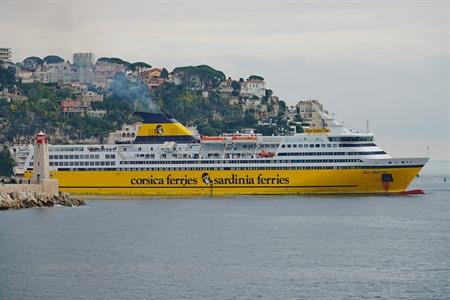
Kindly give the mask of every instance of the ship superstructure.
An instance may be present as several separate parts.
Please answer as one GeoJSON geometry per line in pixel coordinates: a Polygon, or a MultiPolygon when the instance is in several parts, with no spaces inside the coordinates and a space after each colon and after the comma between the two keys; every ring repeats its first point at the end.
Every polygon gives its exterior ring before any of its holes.
{"type": "MultiPolygon", "coordinates": [[[[373,133],[351,133],[325,113],[321,113],[326,126],[321,129],[309,129],[304,133],[287,136],[262,136],[251,132],[217,136],[197,136],[174,119],[162,113],[139,113],[143,120],[134,139],[129,143],[94,145],[51,145],[49,149],[50,176],[59,180],[60,190],[81,194],[183,195],[266,194],[314,194],[403,192],[426,162],[428,158],[393,158],[375,144],[373,133]]],[[[32,155],[26,161],[25,167],[30,173],[33,167],[32,155]]]]}

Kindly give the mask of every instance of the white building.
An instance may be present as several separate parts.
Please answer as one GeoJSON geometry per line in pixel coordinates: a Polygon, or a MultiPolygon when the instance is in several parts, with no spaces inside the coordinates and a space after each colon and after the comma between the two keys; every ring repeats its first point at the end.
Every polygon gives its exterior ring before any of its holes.
{"type": "Polygon", "coordinates": [[[6,61],[10,62],[12,57],[12,52],[10,48],[0,48],[0,60],[2,61],[6,61]]]}
{"type": "Polygon", "coordinates": [[[320,113],[321,112],[328,114],[328,111],[323,108],[322,104],[317,100],[307,100],[305,101],[299,101],[296,107],[299,113],[302,120],[302,124],[304,127],[315,128],[322,128],[326,127],[326,123],[321,116],[320,113]]]}
{"type": "Polygon", "coordinates": [[[142,123],[138,122],[136,123],[131,125],[127,125],[123,124],[121,129],[114,132],[109,133],[109,135],[107,141],[108,144],[125,143],[132,143],[134,140],[142,124],[142,123]]]}
{"type": "Polygon", "coordinates": [[[250,97],[255,96],[261,98],[265,96],[266,91],[265,84],[264,80],[256,79],[248,79],[244,82],[240,82],[241,88],[240,95],[250,97]]]}
{"type": "Polygon", "coordinates": [[[46,83],[70,83],[76,81],[77,74],[76,73],[68,62],[60,62],[62,63],[47,64],[43,66],[37,71],[33,74],[36,81],[46,83]]]}
{"type": "Polygon", "coordinates": [[[33,72],[27,70],[23,70],[19,69],[17,70],[16,71],[16,77],[19,78],[22,83],[34,83],[33,72]]]}

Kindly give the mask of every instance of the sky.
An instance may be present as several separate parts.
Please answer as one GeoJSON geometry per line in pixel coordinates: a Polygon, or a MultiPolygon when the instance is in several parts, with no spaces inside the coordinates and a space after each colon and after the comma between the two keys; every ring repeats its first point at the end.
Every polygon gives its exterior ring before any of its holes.
{"type": "Polygon", "coordinates": [[[96,57],[115,56],[130,61],[142,61],[171,70],[177,66],[207,64],[236,79],[254,74],[264,76],[268,88],[290,105],[306,99],[317,99],[347,127],[365,130],[367,120],[379,146],[394,156],[429,156],[436,160],[450,160],[449,53],[449,2],[445,0],[215,0],[168,0],[142,1],[94,0],[60,1],[0,0],[0,47],[12,47],[14,61],[20,61],[29,56],[59,55],[71,61],[73,52],[93,52],[96,57]]]}

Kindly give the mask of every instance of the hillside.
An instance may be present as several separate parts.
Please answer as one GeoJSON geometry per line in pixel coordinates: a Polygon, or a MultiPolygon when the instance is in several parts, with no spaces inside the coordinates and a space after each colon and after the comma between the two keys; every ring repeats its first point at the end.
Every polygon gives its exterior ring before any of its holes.
{"type": "MultiPolygon", "coordinates": [[[[0,67],[0,90],[7,89],[13,96],[13,101],[5,101],[0,98],[0,144],[28,143],[38,131],[44,130],[49,134],[51,143],[104,142],[109,132],[120,128],[122,124],[138,121],[133,111],[167,111],[184,124],[197,126],[200,133],[206,135],[214,135],[244,128],[253,127],[266,134],[271,134],[278,128],[258,127],[257,124],[260,105],[264,106],[268,112],[273,114],[273,104],[270,99],[271,93],[258,100],[261,104],[248,107],[244,110],[245,104],[236,105],[233,101],[253,103],[256,98],[238,98],[239,89],[236,88],[237,82],[231,82],[233,92],[223,93],[221,87],[226,81],[225,73],[205,65],[181,67],[175,68],[170,74],[170,80],[166,69],[162,69],[158,80],[162,80],[160,84],[150,92],[146,85],[143,85],[135,68],[150,68],[150,65],[141,62],[132,64],[117,58],[100,58],[101,63],[124,64],[128,74],[117,73],[110,87],[101,89],[92,86],[88,89],[103,95],[103,101],[92,103],[92,110],[100,110],[106,113],[97,116],[64,112],[62,108],[62,100],[78,99],[80,91],[71,85],[55,83],[23,83],[15,78],[15,71],[13,67],[4,68],[0,67]]],[[[284,102],[276,102],[278,112],[273,120],[283,126],[284,102]]],[[[35,61],[40,58],[27,58],[24,65],[31,60],[35,61]]],[[[263,77],[255,76],[250,80],[263,80],[263,77]]]]}

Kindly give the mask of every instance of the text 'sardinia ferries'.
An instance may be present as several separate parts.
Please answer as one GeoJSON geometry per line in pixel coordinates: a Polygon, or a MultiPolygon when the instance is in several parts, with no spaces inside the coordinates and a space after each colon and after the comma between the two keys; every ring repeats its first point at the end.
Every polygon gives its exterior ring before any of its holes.
{"type": "MultiPolygon", "coordinates": [[[[59,180],[60,191],[81,194],[172,195],[217,195],[240,194],[328,194],[404,192],[428,159],[426,158],[393,158],[375,144],[371,133],[351,133],[326,114],[320,113],[327,127],[289,136],[262,136],[251,133],[199,138],[174,119],[164,114],[139,113],[144,120],[131,142],[99,145],[49,145],[50,176],[59,180]]],[[[32,168],[32,158],[30,154],[25,166],[30,174],[32,168]]]]}

